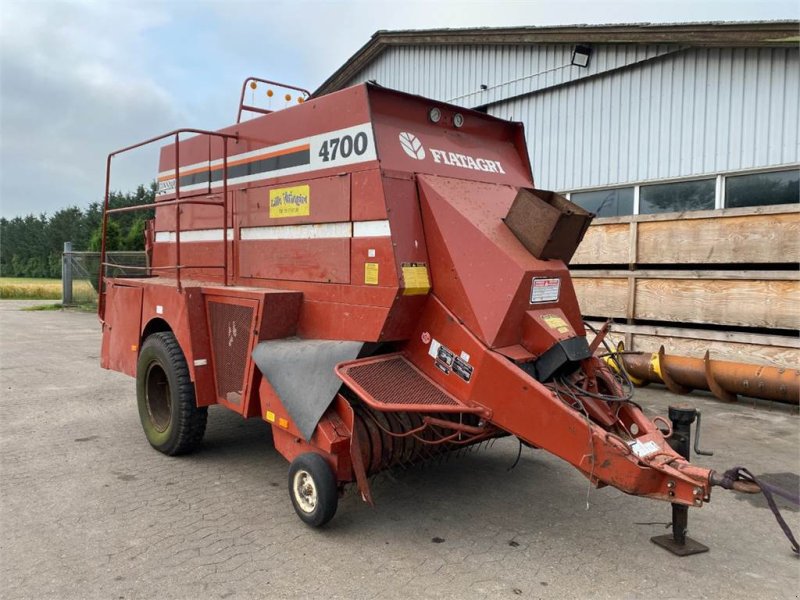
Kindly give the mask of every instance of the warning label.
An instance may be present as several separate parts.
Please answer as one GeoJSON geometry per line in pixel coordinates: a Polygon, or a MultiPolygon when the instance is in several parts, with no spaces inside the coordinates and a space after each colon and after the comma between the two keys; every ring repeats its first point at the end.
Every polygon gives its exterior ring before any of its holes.
{"type": "Polygon", "coordinates": [[[401,263],[404,287],[402,295],[423,295],[429,293],[430,289],[430,282],[427,268],[424,263],[401,263]]]}
{"type": "Polygon", "coordinates": [[[364,283],[368,285],[378,285],[379,281],[379,263],[365,263],[364,279],[364,283]]]}
{"type": "Polygon", "coordinates": [[[466,382],[468,383],[472,376],[473,371],[474,367],[460,357],[455,357],[452,367],[453,372],[466,382]]]}
{"type": "Polygon", "coordinates": [[[554,315],[543,315],[542,319],[549,328],[557,330],[560,333],[565,333],[569,332],[570,328],[569,324],[565,320],[558,316],[554,315]]]}
{"type": "Polygon", "coordinates": [[[530,297],[530,303],[535,304],[552,303],[558,301],[560,289],[560,278],[533,278],[530,297]]]}

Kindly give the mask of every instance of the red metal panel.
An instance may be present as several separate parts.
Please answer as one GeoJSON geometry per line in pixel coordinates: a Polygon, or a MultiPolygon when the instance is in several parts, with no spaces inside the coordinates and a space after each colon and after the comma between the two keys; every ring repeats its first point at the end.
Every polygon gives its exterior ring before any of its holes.
{"type": "Polygon", "coordinates": [[[398,276],[402,276],[402,263],[428,263],[428,256],[416,184],[414,180],[389,177],[384,177],[384,186],[387,207],[392,237],[391,241],[394,245],[398,276]]]}
{"type": "Polygon", "coordinates": [[[412,172],[433,174],[526,187],[532,187],[531,173],[525,150],[523,129],[521,123],[512,123],[466,109],[457,109],[432,100],[386,90],[370,89],[369,98],[379,157],[383,168],[412,172]],[[431,122],[428,115],[430,108],[439,107],[442,113],[442,120],[437,124],[431,122]],[[454,127],[452,119],[457,110],[466,118],[461,128],[454,127]]]}
{"type": "Polygon", "coordinates": [[[102,367],[121,372],[132,376],[136,375],[139,350],[142,299],[143,295],[141,288],[111,283],[107,285],[108,303],[109,308],[103,328],[102,367]]]}
{"type": "Polygon", "coordinates": [[[390,287],[370,286],[297,281],[289,281],[281,279],[267,279],[241,278],[241,284],[287,290],[295,290],[303,293],[304,301],[331,302],[355,305],[368,305],[386,307],[391,307],[397,295],[397,289],[390,287]]]}
{"type": "Polygon", "coordinates": [[[330,177],[311,179],[298,179],[280,184],[247,189],[236,192],[236,210],[237,224],[242,228],[260,226],[281,226],[306,223],[344,222],[350,220],[350,175],[346,173],[330,177]],[[270,191],[290,188],[299,186],[309,186],[309,216],[270,218],[270,191]]]}
{"type": "MultiPolygon", "coordinates": [[[[532,256],[502,221],[518,191],[512,187],[423,175],[418,177],[422,198],[422,208],[431,260],[434,287],[437,295],[481,339],[491,347],[509,346],[520,342],[521,323],[526,311],[531,308],[530,295],[533,276],[561,278],[560,299],[551,304],[561,306],[577,334],[585,333],[576,304],[567,304],[574,296],[566,266],[558,260],[542,261],[532,256]]],[[[548,305],[536,305],[542,309],[548,305]]]]}
{"type": "MultiPolygon", "coordinates": [[[[217,205],[205,206],[194,204],[181,205],[181,228],[183,232],[192,229],[221,229],[223,220],[223,207],[217,205]]],[[[176,205],[160,206],[156,202],[155,215],[155,231],[175,231],[176,225],[176,205]]],[[[187,194],[181,193],[182,197],[188,197],[196,195],[201,199],[211,202],[218,202],[222,200],[222,193],[217,191],[209,196],[206,192],[199,194],[187,194]]]]}
{"type": "Polygon", "coordinates": [[[239,273],[244,277],[298,281],[334,283],[350,283],[350,238],[331,238],[327,239],[250,240],[239,241],[239,273]]]}
{"type": "Polygon", "coordinates": [[[298,335],[306,338],[369,341],[380,341],[388,310],[387,308],[376,306],[364,306],[326,302],[307,301],[303,302],[298,329],[298,335]]]}
{"type": "Polygon", "coordinates": [[[382,220],[387,218],[386,204],[382,184],[380,169],[369,170],[353,173],[351,177],[351,212],[353,221],[359,221],[382,220]]]}
{"type": "Polygon", "coordinates": [[[296,335],[298,319],[303,297],[301,292],[270,290],[264,296],[264,305],[258,333],[258,341],[290,337],[296,335]]]}
{"type": "Polygon", "coordinates": [[[378,282],[374,285],[385,287],[395,287],[399,285],[393,245],[391,237],[366,237],[362,238],[353,238],[351,244],[351,270],[350,281],[353,285],[360,286],[373,287],[365,279],[366,265],[377,265],[378,282]]]}

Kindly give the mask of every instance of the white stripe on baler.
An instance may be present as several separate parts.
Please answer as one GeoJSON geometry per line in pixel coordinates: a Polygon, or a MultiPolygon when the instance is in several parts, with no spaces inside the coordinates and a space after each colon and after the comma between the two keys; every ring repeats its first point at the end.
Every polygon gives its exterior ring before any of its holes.
{"type": "MultiPolygon", "coordinates": [[[[245,240],[272,240],[348,238],[375,237],[387,237],[392,234],[388,220],[330,223],[240,228],[240,239],[245,240]]],[[[181,231],[181,242],[223,241],[223,229],[219,229],[191,230],[181,231]]],[[[156,231],[155,241],[161,243],[174,243],[176,239],[175,231],[156,231]]],[[[229,229],[227,238],[232,240],[234,236],[234,229],[229,229]]]]}
{"type": "MultiPolygon", "coordinates": [[[[194,242],[219,241],[223,241],[223,231],[221,227],[220,229],[184,230],[181,231],[181,242],[194,242]]],[[[155,242],[170,242],[174,243],[176,240],[176,231],[158,231],[155,235],[155,242]]],[[[228,234],[228,239],[232,241],[234,234],[234,230],[229,227],[228,234]]]]}

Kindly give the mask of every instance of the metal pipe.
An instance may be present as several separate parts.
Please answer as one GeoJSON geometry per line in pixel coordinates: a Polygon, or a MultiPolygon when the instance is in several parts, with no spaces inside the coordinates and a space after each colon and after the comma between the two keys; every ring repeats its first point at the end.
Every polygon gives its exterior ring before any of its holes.
{"type": "Polygon", "coordinates": [[[175,132],[175,198],[176,202],[175,207],[175,216],[176,224],[175,231],[176,277],[177,289],[179,293],[182,291],[181,272],[181,227],[180,184],[180,176],[179,133],[175,132]]]}
{"type": "Polygon", "coordinates": [[[625,371],[635,379],[647,383],[652,382],[665,384],[670,391],[684,394],[696,389],[708,390],[720,399],[728,402],[735,401],[738,395],[770,400],[791,404],[800,404],[800,370],[757,365],[727,361],[711,360],[708,351],[702,359],[679,356],[666,356],[663,345],[657,353],[625,353],[620,355],[625,371]]]}

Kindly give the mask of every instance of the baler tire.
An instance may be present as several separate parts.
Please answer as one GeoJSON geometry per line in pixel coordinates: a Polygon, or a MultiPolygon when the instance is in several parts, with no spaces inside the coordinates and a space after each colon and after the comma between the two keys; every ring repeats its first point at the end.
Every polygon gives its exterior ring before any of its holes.
{"type": "Polygon", "coordinates": [[[299,518],[308,525],[312,527],[321,527],[331,520],[336,513],[338,502],[338,491],[336,477],[333,471],[325,459],[319,454],[311,452],[297,456],[292,462],[289,469],[288,480],[289,493],[292,504],[299,518]],[[310,477],[311,492],[303,497],[299,497],[302,493],[299,487],[308,485],[310,477]]]}
{"type": "Polygon", "coordinates": [[[171,456],[193,452],[202,441],[207,423],[207,407],[197,408],[194,385],[190,377],[186,359],[174,334],[170,332],[159,332],[148,336],[142,346],[137,366],[137,401],[140,420],[147,439],[154,449],[171,456]],[[164,389],[167,395],[159,399],[156,394],[164,389]]]}

